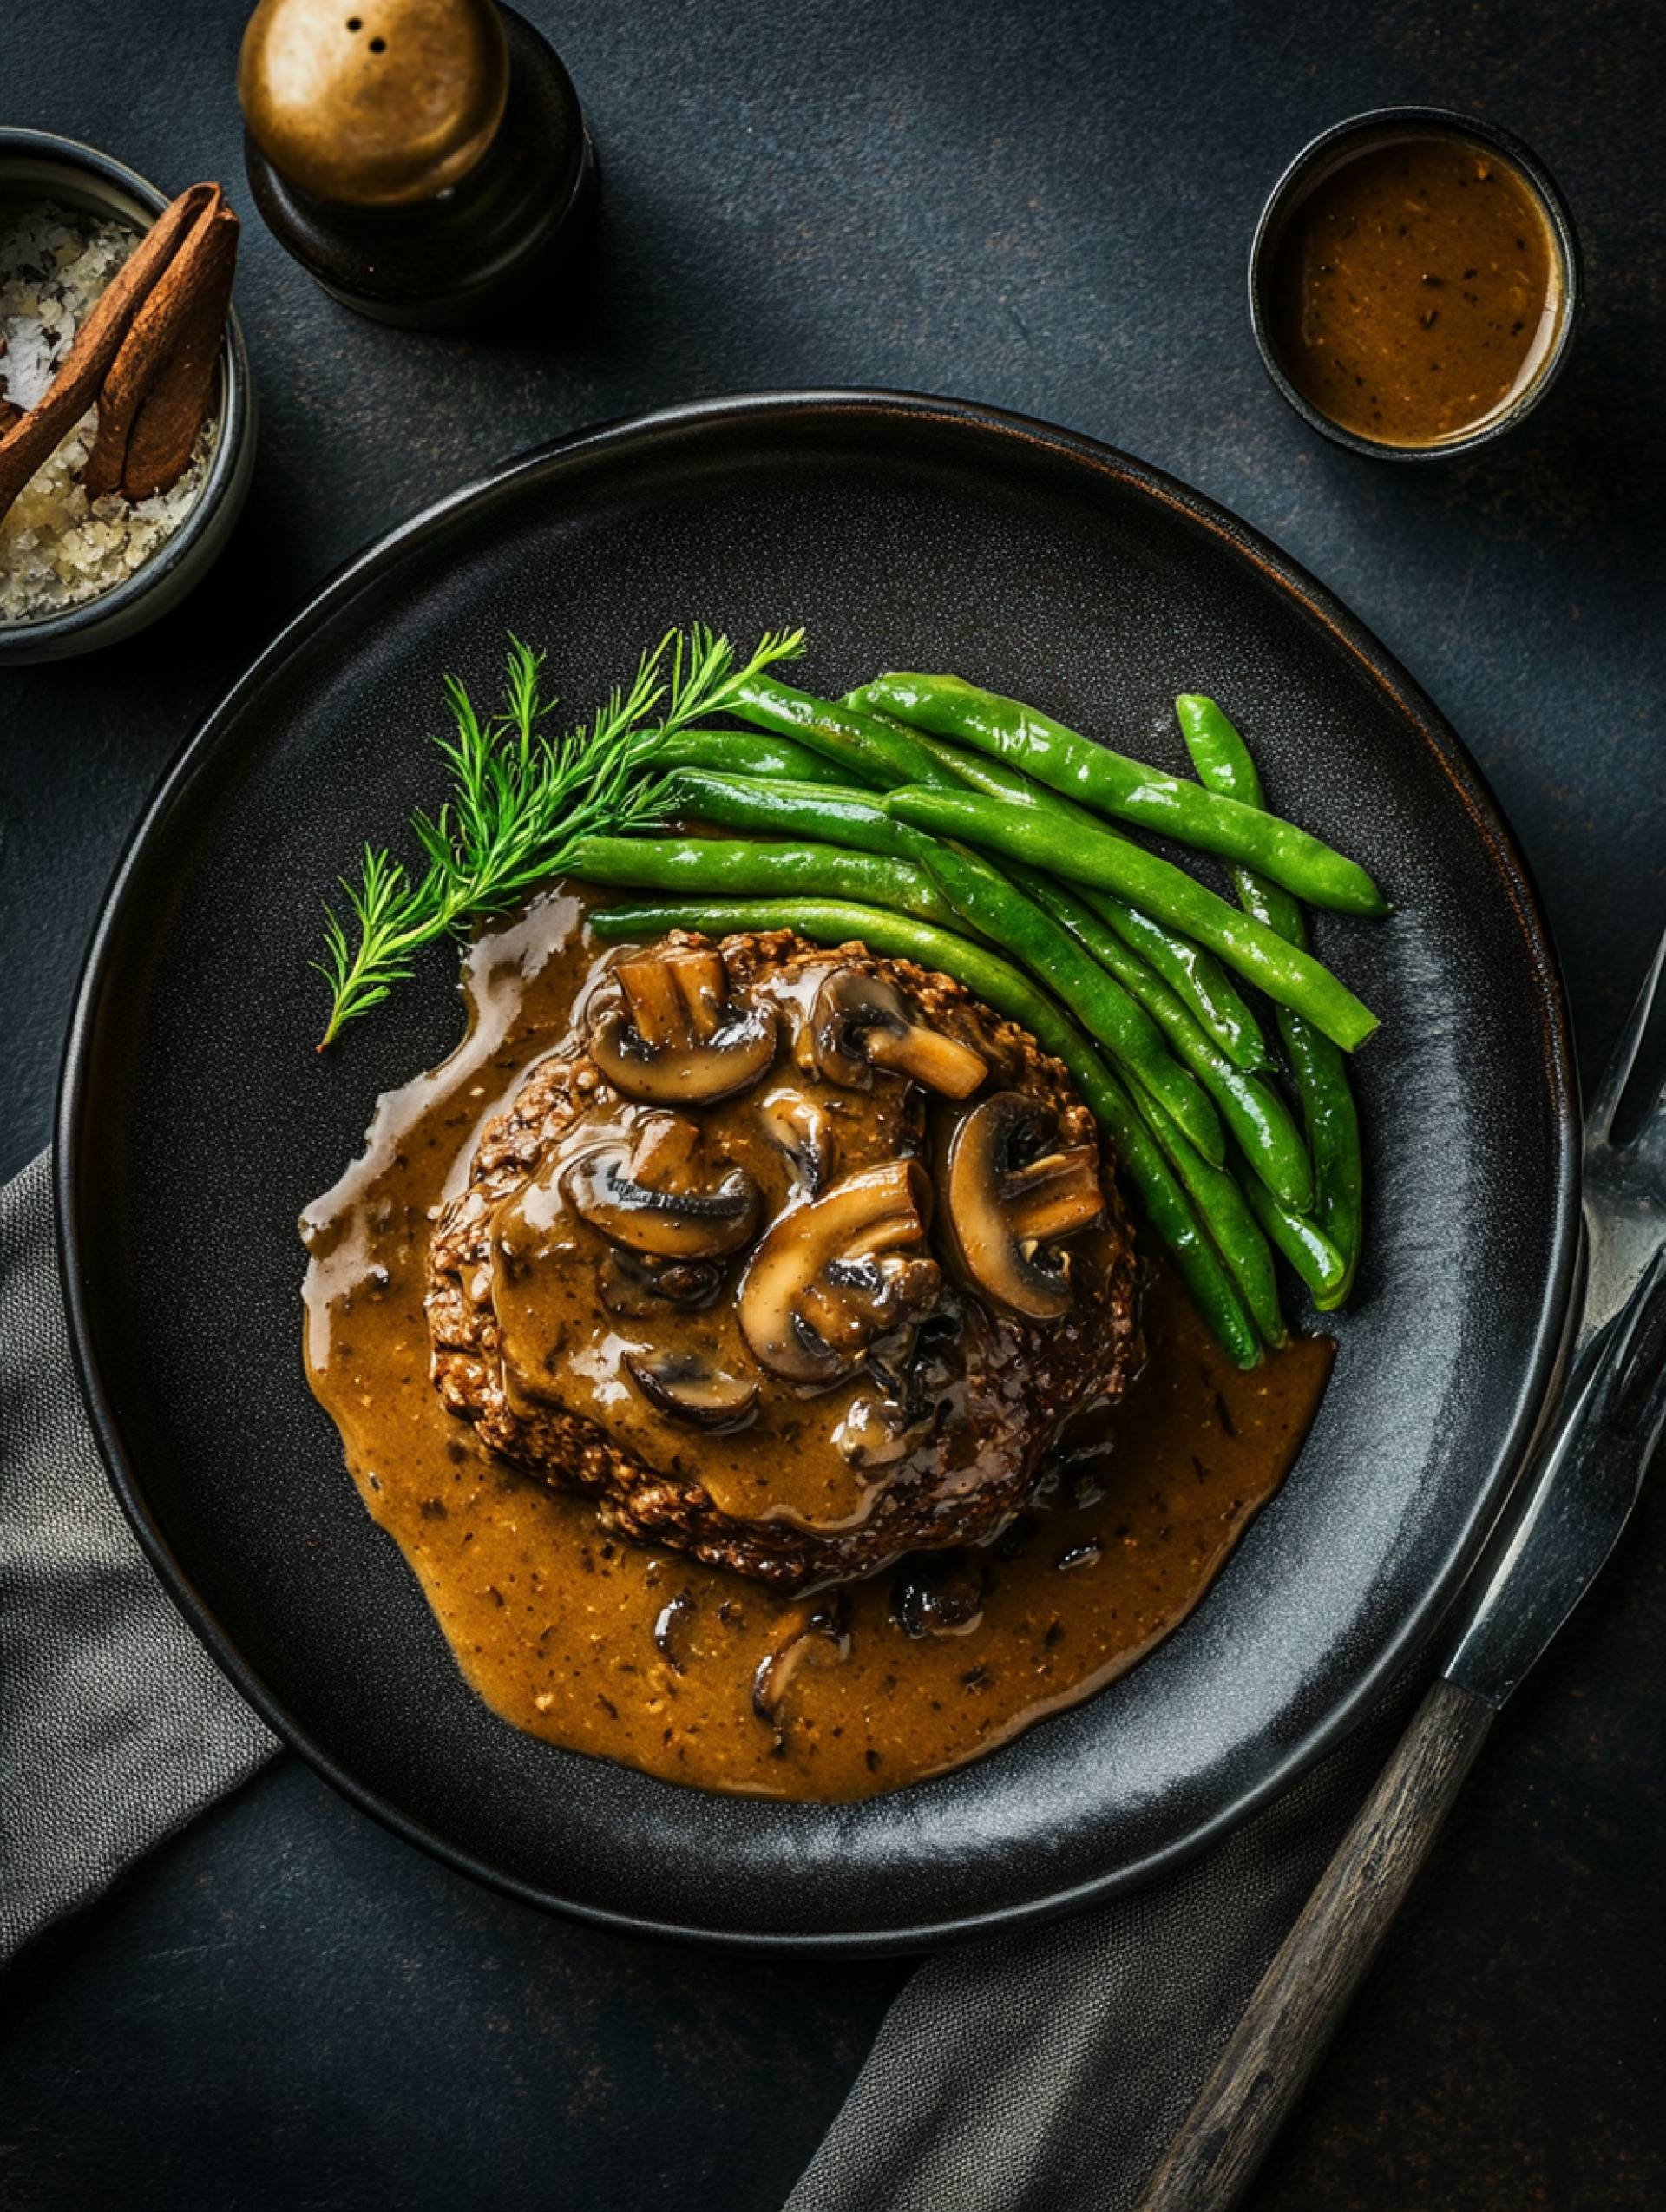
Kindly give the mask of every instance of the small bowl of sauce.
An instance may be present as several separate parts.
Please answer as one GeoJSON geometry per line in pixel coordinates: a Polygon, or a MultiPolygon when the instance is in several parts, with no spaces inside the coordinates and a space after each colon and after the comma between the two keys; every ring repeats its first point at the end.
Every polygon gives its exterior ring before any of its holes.
{"type": "Polygon", "coordinates": [[[1580,257],[1571,217],[1555,183],[1528,148],[1503,131],[1444,110],[1407,108],[1379,110],[1335,126],[1304,148],[1277,183],[1263,212],[1250,251],[1251,323],[1265,368],[1286,399],[1314,427],[1342,445],[1381,457],[1424,460],[1470,450],[1512,429],[1543,397],[1566,360],[1580,295],[1580,257]]]}

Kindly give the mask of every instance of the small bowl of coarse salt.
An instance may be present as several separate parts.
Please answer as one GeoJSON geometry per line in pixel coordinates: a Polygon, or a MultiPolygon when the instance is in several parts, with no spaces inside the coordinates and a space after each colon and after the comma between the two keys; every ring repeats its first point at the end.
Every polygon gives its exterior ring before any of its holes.
{"type": "MultiPolygon", "coordinates": [[[[94,403],[46,452],[0,515],[0,666],[81,653],[132,633],[168,611],[200,580],[225,545],[249,486],[254,452],[254,399],[247,358],[235,317],[227,313],[218,345],[206,401],[200,395],[173,456],[121,482],[122,456],[99,453],[100,407],[94,403]]],[[[96,150],[43,131],[0,128],[0,437],[30,417],[57,384],[75,339],[104,292],[170,202],[145,179],[96,150]]],[[[155,450],[159,403],[134,417],[134,436],[155,450]]]]}

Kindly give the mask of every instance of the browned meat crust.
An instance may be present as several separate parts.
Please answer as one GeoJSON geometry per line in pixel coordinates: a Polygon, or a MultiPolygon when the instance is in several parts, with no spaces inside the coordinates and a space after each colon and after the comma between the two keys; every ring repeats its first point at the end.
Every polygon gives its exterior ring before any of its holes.
{"type": "MultiPolygon", "coordinates": [[[[869,1572],[907,1550],[973,1541],[994,1531],[1030,1494],[1062,1417],[1121,1393],[1138,1359],[1133,1249],[1107,1158],[1101,1176],[1107,1207],[1102,1222],[1079,1236],[1073,1264],[1077,1294],[1065,1319],[1044,1326],[992,1310],[960,1283],[919,1361],[916,1387],[941,1399],[929,1440],[895,1465],[860,1525],[831,1532],[725,1515],[670,1448],[666,1466],[647,1466],[593,1421],[558,1407],[511,1404],[493,1299],[492,1225],[499,1205],[533,1176],[541,1158],[580,1115],[609,1103],[613,1095],[595,1063],[583,1052],[537,1063],[508,1110],[485,1126],[466,1190],[443,1211],[431,1244],[428,1306],[434,1381],[449,1410],[470,1421],[494,1452],[554,1485],[591,1493],[607,1523],[633,1539],[682,1548],[709,1562],[789,1587],[869,1572]]],[[[1057,1110],[1063,1142],[1098,1141],[1092,1119],[1060,1066],[1024,1030],[991,1011],[954,980],[902,962],[881,961],[858,945],[842,948],[836,958],[891,983],[925,1022],[985,1054],[996,1082],[1057,1110]]],[[[735,986],[777,990],[830,955],[788,932],[727,936],[719,947],[735,986]]],[[[708,941],[679,933],[670,942],[699,946],[708,941]]]]}

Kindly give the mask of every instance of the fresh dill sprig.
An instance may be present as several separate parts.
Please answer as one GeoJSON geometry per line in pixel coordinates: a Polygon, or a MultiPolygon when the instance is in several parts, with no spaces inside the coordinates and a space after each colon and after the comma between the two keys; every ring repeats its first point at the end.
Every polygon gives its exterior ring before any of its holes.
{"type": "Polygon", "coordinates": [[[366,846],[359,880],[340,879],[352,928],[326,903],[325,957],[312,963],[330,986],[331,1006],[320,1050],[413,973],[412,956],[423,945],[461,933],[472,918],[503,912],[540,883],[560,873],[573,843],[584,836],[618,834],[661,820],[668,806],[668,780],[652,774],[652,755],[660,738],[725,711],[751,677],[803,650],[802,630],[767,633],[742,666],[726,638],[699,626],[667,633],[588,722],[555,738],[539,728],[552,706],[540,688],[545,655],[512,637],[501,705],[483,721],[460,680],[443,679],[456,733],[437,740],[451,774],[451,790],[436,814],[418,813],[410,825],[428,866],[416,876],[385,850],[366,846]]]}

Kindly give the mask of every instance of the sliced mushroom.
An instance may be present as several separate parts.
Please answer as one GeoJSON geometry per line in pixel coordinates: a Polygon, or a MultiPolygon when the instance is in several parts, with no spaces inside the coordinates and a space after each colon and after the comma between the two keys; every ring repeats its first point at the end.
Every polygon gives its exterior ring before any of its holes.
{"type": "Polygon", "coordinates": [[[714,1369],[696,1354],[671,1355],[656,1361],[627,1352],[621,1363],[644,1398],[659,1410],[706,1430],[726,1431],[743,1426],[756,1410],[759,1393],[757,1379],[737,1376],[714,1369]]]}
{"type": "Polygon", "coordinates": [[[667,1306],[692,1310],[710,1305],[724,1282],[722,1267],[712,1260],[661,1260],[621,1249],[611,1249],[603,1255],[597,1270],[598,1290],[603,1307],[617,1318],[640,1319],[665,1315],[667,1306]]]}
{"type": "Polygon", "coordinates": [[[801,1092],[784,1086],[770,1091],[758,1108],[758,1119],[771,1140],[785,1154],[805,1195],[818,1196],[833,1176],[834,1138],[828,1113],[801,1092]]]}
{"type": "Polygon", "coordinates": [[[734,997],[721,954],[714,948],[692,948],[620,962],[592,1008],[587,1048],[610,1084],[626,1098],[656,1104],[710,1103],[733,1095],[761,1079],[773,1060],[777,1036],[773,1008],[734,997]]]}
{"type": "Polygon", "coordinates": [[[895,1331],[906,1318],[934,1308],[941,1289],[941,1275],[934,1260],[915,1256],[865,1254],[828,1261],[818,1277],[805,1287],[797,1302],[797,1321],[819,1342],[854,1358],[865,1354],[876,1335],[895,1331]]]}
{"type": "Polygon", "coordinates": [[[997,1303],[1029,1319],[1045,1322],[1060,1317],[1070,1307],[1069,1255],[1056,1249],[1059,1242],[1101,1216],[1105,1204],[1095,1147],[1090,1144],[1059,1149],[1057,1117],[1051,1110],[1014,1091],[998,1093],[967,1113],[955,1129],[948,1147],[946,1196],[949,1226],[967,1272],[975,1285],[997,1303]]]}
{"type": "Polygon", "coordinates": [[[981,1617],[987,1579],[986,1564],[981,1553],[969,1547],[961,1546],[941,1552],[914,1554],[901,1563],[892,1583],[891,1618],[911,1638],[964,1634],[976,1627],[981,1617]]]}
{"type": "Polygon", "coordinates": [[[818,987],[811,1006],[807,1037],[810,1063],[825,1080],[854,1088],[870,1088],[874,1067],[912,1078],[935,1091],[957,1099],[971,1095],[988,1072],[985,1060],[973,1049],[913,1019],[896,989],[888,981],[851,967],[830,969],[818,987]]]}
{"type": "Polygon", "coordinates": [[[753,1676],[752,1706],[758,1718],[778,1729],[782,1704],[791,1679],[818,1639],[831,1646],[831,1657],[841,1662],[848,1656],[851,1638],[844,1623],[842,1593],[835,1591],[830,1597],[794,1607],[786,1616],[772,1648],[759,1663],[753,1676]]]}
{"type": "Polygon", "coordinates": [[[705,1160],[703,1132],[685,1117],[662,1113],[648,1116],[630,1136],[596,1146],[575,1158],[562,1170],[558,1185],[567,1204],[611,1242],[637,1252],[677,1259],[720,1257],[745,1244],[756,1226],[760,1204],[758,1188],[744,1169],[734,1166],[716,1173],[705,1160]]]}
{"type": "Polygon", "coordinates": [[[846,1464],[857,1472],[890,1465],[903,1455],[928,1428],[929,1414],[911,1413],[904,1401],[863,1391],[854,1397],[831,1433],[831,1441],[846,1464]]]}
{"type": "Polygon", "coordinates": [[[898,1329],[889,1337],[869,1346],[866,1363],[869,1375],[881,1400],[902,1412],[910,1408],[916,1395],[916,1354],[922,1331],[913,1325],[898,1329]]]}
{"type": "Polygon", "coordinates": [[[855,1369],[875,1339],[930,1310],[941,1296],[942,1277],[935,1263],[917,1251],[924,1238],[929,1189],[918,1162],[897,1159],[856,1171],[814,1200],[777,1218],[752,1256],[740,1289],[738,1315],[743,1336],[760,1364],[792,1381],[825,1383],[855,1369]]]}
{"type": "Polygon", "coordinates": [[[685,1589],[672,1597],[657,1616],[652,1633],[655,1648],[677,1674],[686,1672],[692,1632],[691,1625],[699,1611],[691,1593],[685,1589]]]}

